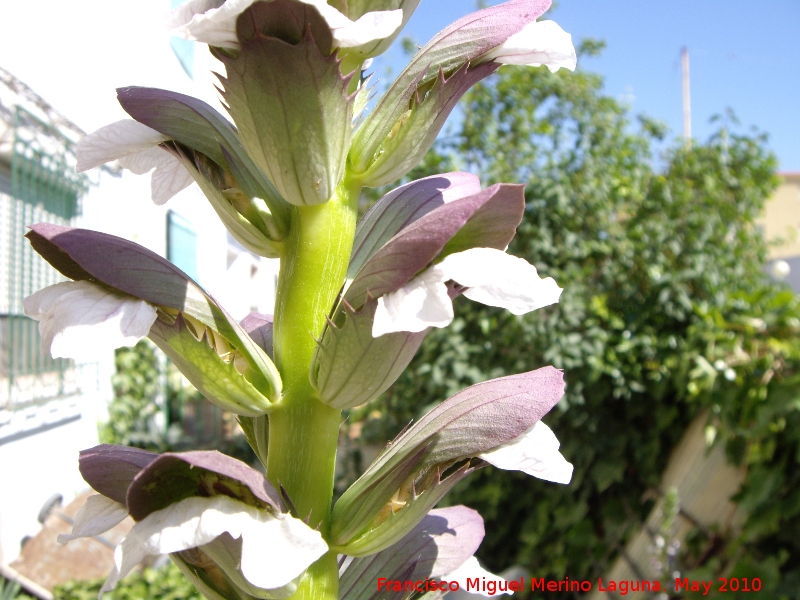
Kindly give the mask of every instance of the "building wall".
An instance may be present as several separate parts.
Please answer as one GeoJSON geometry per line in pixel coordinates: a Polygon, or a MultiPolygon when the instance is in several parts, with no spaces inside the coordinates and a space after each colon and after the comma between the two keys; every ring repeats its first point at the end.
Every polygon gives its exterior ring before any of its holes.
{"type": "Polygon", "coordinates": [[[781,173],[782,183],[766,204],[764,217],[761,222],[764,235],[769,242],[781,242],[770,249],[770,259],[776,259],[800,256],[800,173],[781,173]]]}
{"type": "Polygon", "coordinates": [[[769,261],[765,269],[774,277],[787,282],[796,293],[800,293],[800,173],[782,173],[779,187],[765,205],[764,213],[759,222],[760,230],[770,244],[769,253],[769,261]]]}
{"type": "MultiPolygon", "coordinates": [[[[3,277],[0,281],[0,389],[0,481],[0,563],[7,564],[17,556],[24,538],[36,534],[40,526],[37,517],[45,502],[58,493],[68,502],[86,486],[77,468],[78,452],[98,444],[98,417],[106,412],[105,407],[111,396],[111,377],[113,373],[113,353],[94,363],[77,365],[74,361],[40,362],[36,336],[9,336],[11,319],[21,321],[18,291],[10,283],[19,271],[15,265],[23,255],[26,243],[11,216],[22,214],[20,201],[12,196],[10,186],[6,185],[0,194],[0,230],[4,236],[0,242],[3,277]],[[12,364],[13,355],[33,355],[31,364],[26,360],[12,364]]],[[[24,213],[25,223],[52,220],[44,204],[34,199],[24,213]]],[[[64,278],[43,273],[44,263],[24,261],[23,270],[35,272],[30,281],[50,283],[64,278]]],[[[82,213],[72,224],[90,227],[97,224],[91,200],[81,199],[82,213]]],[[[37,324],[24,318],[25,330],[34,335],[37,324]]]]}
{"type": "Polygon", "coordinates": [[[36,535],[40,527],[37,517],[45,502],[55,494],[61,494],[66,503],[87,487],[76,467],[79,451],[97,444],[97,415],[105,410],[105,404],[110,396],[110,378],[112,371],[97,364],[80,374],[84,380],[80,394],[10,412],[13,420],[2,426],[8,435],[0,439],[0,470],[3,476],[0,490],[0,563],[8,564],[18,556],[23,537],[36,535]]]}

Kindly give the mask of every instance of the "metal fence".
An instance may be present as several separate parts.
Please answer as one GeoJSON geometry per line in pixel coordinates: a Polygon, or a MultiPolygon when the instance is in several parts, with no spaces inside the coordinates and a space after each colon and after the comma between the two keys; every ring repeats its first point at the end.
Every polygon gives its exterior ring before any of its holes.
{"type": "Polygon", "coordinates": [[[7,262],[3,270],[6,297],[0,312],[0,379],[6,379],[7,394],[0,393],[6,408],[16,407],[60,397],[76,391],[70,361],[52,358],[42,352],[37,323],[23,315],[22,299],[47,285],[63,281],[64,277],[33,251],[24,236],[28,225],[38,222],[71,225],[81,212],[80,198],[88,187],[88,179],[75,172],[74,146],[59,131],[20,107],[16,107],[14,113],[14,136],[8,189],[0,191],[2,201],[1,242],[0,256],[7,262]]]}

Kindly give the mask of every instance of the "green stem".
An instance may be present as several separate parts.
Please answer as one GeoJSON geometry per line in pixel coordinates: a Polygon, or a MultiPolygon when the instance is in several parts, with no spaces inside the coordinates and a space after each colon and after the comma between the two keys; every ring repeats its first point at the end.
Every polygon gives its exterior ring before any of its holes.
{"type": "MultiPolygon", "coordinates": [[[[283,389],[281,401],[269,417],[267,476],[276,487],[283,485],[300,519],[307,519],[311,527],[318,528],[327,538],[332,499],[336,452],[341,415],[339,411],[321,403],[309,380],[309,375],[313,354],[327,316],[344,280],[354,238],[359,187],[345,179],[329,202],[321,205],[295,208],[281,263],[274,323],[274,344],[275,362],[281,374],[283,389]]],[[[335,556],[326,555],[310,568],[293,599],[314,600],[336,599],[338,592],[338,569],[335,556]]]]}

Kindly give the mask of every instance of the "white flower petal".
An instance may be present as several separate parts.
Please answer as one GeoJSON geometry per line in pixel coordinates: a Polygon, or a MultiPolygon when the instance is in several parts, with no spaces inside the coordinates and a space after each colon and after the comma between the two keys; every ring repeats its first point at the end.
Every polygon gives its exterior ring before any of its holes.
{"type": "Polygon", "coordinates": [[[577,58],[570,34],[566,33],[556,22],[546,20],[529,23],[519,32],[509,38],[502,44],[485,55],[484,59],[506,64],[537,66],[546,65],[552,73],[562,67],[574,71],[577,63],[577,58]]]}
{"type": "Polygon", "coordinates": [[[131,296],[112,291],[87,281],[59,283],[45,288],[24,299],[23,306],[26,315],[40,322],[39,328],[42,339],[43,350],[50,352],[53,358],[73,358],[81,360],[94,360],[110,349],[134,345],[148,333],[157,316],[155,309],[147,303],[131,296]]]}
{"type": "Polygon", "coordinates": [[[99,535],[113,528],[127,517],[128,513],[127,508],[123,505],[102,495],[98,494],[87,498],[86,502],[78,511],[75,517],[71,534],[60,534],[57,538],[58,543],[63,545],[74,539],[99,535]]]}
{"type": "Polygon", "coordinates": [[[169,163],[171,159],[177,160],[166,150],[157,146],[154,146],[147,149],[129,154],[120,158],[119,162],[122,167],[137,175],[142,175],[147,173],[155,168],[161,167],[169,163]]]}
{"type": "Polygon", "coordinates": [[[125,119],[105,126],[86,136],[79,141],[77,147],[77,172],[82,172],[114,160],[121,159],[145,150],[149,149],[170,138],[132,119],[125,119]]]}
{"type": "Polygon", "coordinates": [[[193,182],[191,175],[177,158],[157,145],[171,139],[134,120],[122,120],[104,127],[85,137],[78,143],[78,171],[83,171],[113,160],[119,160],[120,165],[135,174],[141,175],[155,169],[151,178],[151,195],[155,204],[162,205],[176,194],[193,182]]]}
{"type": "Polygon", "coordinates": [[[518,470],[544,480],[556,483],[568,484],[572,478],[573,467],[558,450],[560,445],[555,435],[549,427],[541,422],[537,422],[532,428],[517,438],[507,443],[480,455],[482,459],[499,468],[506,470],[518,470]]]}
{"type": "Polygon", "coordinates": [[[552,278],[539,278],[536,268],[523,259],[509,255],[502,251],[490,248],[474,248],[462,252],[451,254],[410,281],[405,286],[378,299],[372,332],[374,338],[388,333],[401,331],[418,332],[430,327],[446,327],[453,319],[454,315],[451,301],[447,293],[446,282],[452,280],[468,288],[464,293],[467,298],[491,306],[505,308],[515,314],[520,315],[557,302],[562,291],[552,278]]]}
{"type": "Polygon", "coordinates": [[[431,268],[408,282],[405,286],[378,299],[372,330],[373,339],[388,333],[403,331],[420,332],[429,327],[446,327],[454,318],[452,303],[441,275],[435,268],[431,268]]]}
{"type": "Polygon", "coordinates": [[[167,155],[167,160],[162,164],[156,168],[151,177],[151,197],[154,203],[159,206],[164,204],[171,198],[194,182],[192,175],[179,160],[164,150],[159,147],[159,150],[167,155]]]}
{"type": "Polygon", "coordinates": [[[519,315],[556,303],[562,291],[552,278],[543,279],[539,277],[536,268],[523,259],[507,254],[500,250],[489,248],[474,248],[462,252],[451,254],[433,268],[440,270],[445,281],[452,279],[461,285],[470,288],[463,293],[469,299],[491,306],[505,308],[514,314],[519,315]]]}
{"type": "Polygon", "coordinates": [[[260,588],[271,589],[282,587],[301,575],[310,564],[322,556],[328,549],[319,532],[313,530],[302,521],[287,515],[281,515],[263,524],[258,531],[249,529],[243,539],[241,570],[246,579],[260,588]]]}
{"type": "Polygon", "coordinates": [[[201,17],[206,14],[221,7],[226,0],[188,0],[169,11],[165,18],[165,23],[168,29],[174,34],[174,29],[187,26],[197,17],[201,17]]]}
{"type": "Polygon", "coordinates": [[[239,45],[236,33],[236,23],[238,16],[258,0],[227,0],[223,3],[219,0],[191,0],[172,10],[167,16],[167,24],[171,34],[190,40],[206,43],[212,46],[233,49],[238,49],[239,45]]]}
{"type": "Polygon", "coordinates": [[[327,546],[319,532],[313,530],[302,522],[288,515],[275,516],[268,511],[249,506],[225,496],[210,498],[193,497],[175,503],[164,509],[152,513],[136,524],[115,551],[115,567],[101,589],[101,594],[114,588],[120,579],[147,555],[167,554],[205,545],[227,531],[234,539],[242,537],[242,573],[253,585],[266,589],[279,588],[289,583],[305,571],[307,567],[327,551],[327,546]]]}
{"type": "MultiPolygon", "coordinates": [[[[239,44],[236,32],[236,23],[238,16],[258,0],[227,0],[223,3],[218,0],[191,0],[174,9],[167,15],[167,25],[173,35],[223,48],[238,49],[239,44]]],[[[328,5],[326,0],[298,0],[316,8],[331,29],[334,39],[339,47],[353,47],[390,36],[402,25],[402,10],[378,11],[367,13],[354,22],[332,6],[328,5]]]]}
{"type": "Polygon", "coordinates": [[[342,48],[352,48],[389,37],[403,24],[403,14],[402,9],[387,11],[377,11],[366,13],[356,21],[350,23],[345,26],[335,28],[331,25],[331,21],[326,18],[328,22],[338,46],[342,48]]]}
{"type": "Polygon", "coordinates": [[[458,569],[441,578],[450,581],[458,582],[461,589],[465,590],[469,589],[470,592],[484,596],[493,596],[497,594],[506,594],[513,595],[513,592],[507,591],[502,591],[491,594],[487,591],[473,590],[467,587],[467,579],[479,579],[481,582],[486,581],[503,582],[507,580],[489,572],[481,567],[477,560],[474,556],[467,559],[458,569]]]}

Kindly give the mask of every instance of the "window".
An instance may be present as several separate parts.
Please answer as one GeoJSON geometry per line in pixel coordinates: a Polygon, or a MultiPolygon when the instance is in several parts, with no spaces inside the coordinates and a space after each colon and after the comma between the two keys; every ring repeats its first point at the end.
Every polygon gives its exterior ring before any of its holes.
{"type": "Polygon", "coordinates": [[[167,215],[167,259],[197,282],[197,235],[188,221],[173,211],[169,211],[167,215]]]}

